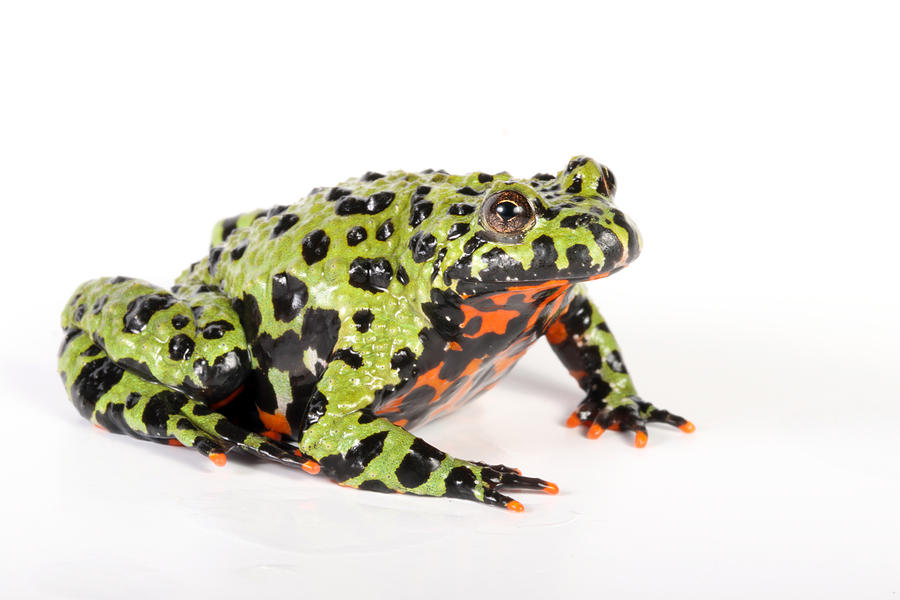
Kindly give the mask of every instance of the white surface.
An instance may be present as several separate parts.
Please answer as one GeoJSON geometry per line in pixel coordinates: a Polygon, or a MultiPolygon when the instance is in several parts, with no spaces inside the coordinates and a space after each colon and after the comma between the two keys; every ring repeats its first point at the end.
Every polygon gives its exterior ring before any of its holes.
{"type": "Polygon", "coordinates": [[[367,6],[303,9],[291,4],[260,7],[162,2],[145,5],[28,2],[0,8],[0,193],[4,206],[0,407],[5,420],[0,503],[0,586],[4,597],[303,597],[588,596],[654,598],[893,598],[900,595],[900,379],[898,375],[898,107],[896,15],[878,5],[721,4],[645,5],[457,3],[451,8],[367,6]],[[594,442],[561,426],[579,399],[578,390],[542,343],[497,389],[453,416],[417,431],[454,455],[508,463],[560,484],[560,496],[516,494],[528,511],[519,515],[462,502],[354,492],[277,466],[234,458],[221,470],[189,451],[146,444],[93,430],[68,404],[54,371],[59,309],[77,282],[104,274],[136,275],[164,284],[204,251],[213,221],[247,209],[292,201],[312,188],[372,169],[508,170],[519,175],[558,170],[576,152],[607,162],[619,178],[619,205],[635,219],[645,236],[645,253],[630,270],[593,286],[595,298],[617,334],[643,396],[696,422],[696,435],[654,427],[644,451],[612,431],[594,442]]]}

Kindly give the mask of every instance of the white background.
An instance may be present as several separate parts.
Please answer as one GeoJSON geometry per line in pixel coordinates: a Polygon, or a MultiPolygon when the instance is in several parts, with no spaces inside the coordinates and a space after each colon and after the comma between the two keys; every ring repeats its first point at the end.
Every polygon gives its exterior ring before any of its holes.
{"type": "Polygon", "coordinates": [[[5,3],[0,11],[0,195],[2,199],[2,490],[0,497],[0,587],[5,597],[364,597],[895,598],[900,596],[900,379],[898,375],[898,143],[898,19],[887,3],[624,3],[617,6],[560,2],[473,3],[304,7],[299,3],[5,3]],[[630,437],[611,432],[594,442],[562,426],[581,394],[542,342],[496,390],[458,413],[416,432],[454,455],[511,464],[560,484],[560,496],[517,494],[528,510],[520,515],[459,501],[354,492],[279,466],[233,457],[223,470],[187,450],[144,444],[97,431],[75,414],[54,371],[60,308],[78,282],[100,275],[134,275],[164,284],[205,251],[211,225],[222,216],[298,199],[310,189],[370,170],[441,168],[454,172],[507,170],[521,176],[562,169],[570,156],[583,153],[609,164],[619,180],[618,202],[645,235],[644,254],[628,271],[593,285],[592,293],[617,334],[643,397],[695,421],[695,435],[654,427],[647,449],[634,449],[630,437]]]}

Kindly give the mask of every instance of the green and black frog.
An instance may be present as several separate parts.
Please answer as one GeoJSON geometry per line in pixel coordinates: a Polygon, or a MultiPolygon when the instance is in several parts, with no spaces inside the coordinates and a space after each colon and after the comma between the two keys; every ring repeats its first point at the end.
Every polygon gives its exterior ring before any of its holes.
{"type": "Polygon", "coordinates": [[[511,489],[558,492],[558,486],[508,467],[454,458],[410,433],[411,429],[456,409],[493,386],[538,338],[545,336],[586,395],[566,424],[585,427],[593,439],[608,429],[634,432],[637,447],[647,443],[646,422],[658,421],[692,431],[691,423],[638,398],[613,335],[579,283],[612,275],[638,257],[642,243],[634,224],[612,203],[617,185],[610,170],[587,157],[575,157],[560,173],[516,180],[507,173],[450,175],[442,171],[368,173],[331,188],[317,188],[297,204],[257,210],[218,222],[208,255],[183,272],[169,291],[137,279],[117,277],[92,280],[78,287],[61,316],[65,335],[58,366],[70,397],[80,414],[105,430],[155,442],[193,447],[220,466],[233,448],[329,477],[343,485],[366,490],[461,498],[521,511],[523,505],[500,492],[511,489]]]}

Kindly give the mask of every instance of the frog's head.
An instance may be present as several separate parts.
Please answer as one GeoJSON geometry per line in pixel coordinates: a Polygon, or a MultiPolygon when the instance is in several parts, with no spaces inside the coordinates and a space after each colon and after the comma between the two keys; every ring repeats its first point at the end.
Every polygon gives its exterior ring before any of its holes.
{"type": "Polygon", "coordinates": [[[482,183],[480,192],[472,195],[474,185],[465,190],[469,197],[458,198],[446,209],[453,222],[444,234],[447,251],[439,267],[445,284],[452,285],[455,281],[457,290],[466,296],[518,285],[527,285],[553,281],[577,282],[604,277],[624,267],[638,256],[641,246],[640,236],[635,226],[613,203],[616,187],[615,180],[609,169],[587,157],[574,157],[557,176],[539,174],[528,180],[513,180],[504,173],[493,176],[475,174],[469,177],[482,183]],[[455,237],[453,232],[464,231],[465,235],[455,237]]]}

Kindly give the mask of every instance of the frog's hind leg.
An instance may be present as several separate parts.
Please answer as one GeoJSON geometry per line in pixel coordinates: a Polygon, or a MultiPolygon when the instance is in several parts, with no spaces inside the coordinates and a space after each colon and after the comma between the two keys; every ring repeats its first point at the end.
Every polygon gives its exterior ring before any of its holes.
{"type": "Polygon", "coordinates": [[[288,444],[277,442],[234,425],[227,418],[183,393],[144,378],[113,361],[84,331],[73,328],[67,331],[60,353],[59,369],[70,398],[80,414],[96,425],[113,433],[126,434],[139,439],[193,448],[220,466],[225,464],[226,453],[236,447],[258,456],[304,469],[308,472],[317,473],[320,467],[288,444]]]}

